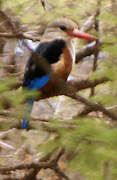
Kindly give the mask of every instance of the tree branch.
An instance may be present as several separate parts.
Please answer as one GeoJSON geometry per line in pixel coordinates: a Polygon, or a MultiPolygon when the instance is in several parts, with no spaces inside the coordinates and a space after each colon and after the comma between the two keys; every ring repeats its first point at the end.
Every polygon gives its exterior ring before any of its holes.
{"type": "MultiPolygon", "coordinates": [[[[100,45],[99,40],[100,29],[99,22],[100,11],[101,5],[101,1],[99,0],[97,0],[97,9],[95,19],[95,29],[98,34],[98,39],[96,41],[96,45],[94,53],[94,58],[92,71],[95,72],[97,68],[98,58],[99,52],[100,48],[99,50],[100,45]]],[[[91,92],[90,96],[94,96],[95,88],[93,87],[91,88],[91,92]]]]}
{"type": "Polygon", "coordinates": [[[55,89],[52,91],[48,93],[48,92],[44,94],[43,93],[41,98],[43,98],[41,99],[54,96],[59,95],[65,95],[72,98],[73,99],[77,100],[78,101],[79,101],[84,104],[90,108],[91,108],[91,111],[100,111],[104,113],[105,115],[109,117],[113,120],[117,120],[117,116],[113,113],[109,111],[103,106],[97,103],[93,103],[89,101],[85,98],[75,93],[77,90],[75,89],[71,86],[67,84],[67,83],[60,79],[58,79],[60,80],[56,79],[57,83],[57,85],[56,89],[55,89]]]}
{"type": "Polygon", "coordinates": [[[45,161],[41,162],[43,161],[36,163],[33,162],[29,164],[19,163],[21,164],[17,165],[9,167],[0,167],[0,172],[3,174],[7,172],[7,173],[11,171],[19,170],[30,169],[28,170],[34,169],[34,171],[28,175],[25,175],[25,177],[21,179],[25,180],[28,176],[28,179],[30,179],[35,176],[35,172],[37,175],[37,172],[41,169],[45,169],[49,168],[55,171],[55,172],[58,176],[67,180],[69,180],[69,177],[61,170],[60,169],[58,166],[58,162],[61,156],[64,152],[64,149],[62,148],[60,148],[55,155],[53,159],[52,157],[49,161],[45,161]]]}
{"type": "Polygon", "coordinates": [[[18,32],[14,34],[12,33],[0,33],[0,37],[11,38],[25,39],[28,39],[34,41],[40,41],[40,38],[31,36],[31,35],[25,33],[19,32],[18,32]]]}
{"type": "Polygon", "coordinates": [[[97,15],[97,10],[95,13],[88,18],[88,20],[86,20],[86,21],[81,28],[81,31],[87,32],[88,30],[89,32],[90,28],[91,30],[95,22],[95,18],[97,15]]]}
{"type": "Polygon", "coordinates": [[[55,165],[55,163],[51,162],[38,162],[40,163],[35,163],[27,164],[21,163],[18,165],[13,166],[9,167],[0,167],[0,172],[3,173],[7,172],[8,171],[20,170],[27,169],[27,168],[30,169],[32,168],[37,169],[44,168],[42,169],[53,168],[55,165]]]}
{"type": "MultiPolygon", "coordinates": [[[[96,46],[96,42],[92,42],[94,43],[91,43],[86,46],[82,49],[78,50],[76,53],[76,58],[75,62],[76,64],[80,62],[81,60],[82,62],[82,59],[93,54],[94,54],[96,46]]],[[[99,47],[102,43],[100,42],[98,42],[99,47]]]]}
{"type": "Polygon", "coordinates": [[[16,150],[14,147],[8,144],[1,141],[0,142],[0,147],[1,147],[7,150],[16,150]]]}
{"type": "Polygon", "coordinates": [[[109,81],[109,79],[105,77],[103,77],[99,79],[95,79],[94,81],[88,80],[90,79],[75,81],[73,80],[68,82],[68,84],[69,84],[74,87],[77,91],[83,90],[89,88],[96,87],[96,86],[104,83],[109,81]]]}
{"type": "Polygon", "coordinates": [[[16,27],[14,23],[13,22],[9,16],[8,18],[8,16],[4,11],[0,10],[0,18],[3,19],[3,20],[8,28],[8,29],[12,31],[12,33],[16,33],[16,27]]]}
{"type": "Polygon", "coordinates": [[[60,178],[62,178],[62,177],[67,180],[71,180],[70,179],[63,171],[61,171],[59,167],[53,167],[52,169],[57,173],[60,178]]]}
{"type": "Polygon", "coordinates": [[[81,102],[86,105],[90,108],[90,112],[93,111],[98,111],[102,112],[107,116],[111,118],[113,120],[117,120],[117,116],[113,113],[109,111],[103,106],[102,105],[97,103],[93,103],[84,98],[80,96],[75,94],[71,94],[70,96],[69,94],[69,97],[73,97],[72,98],[81,102]]]}

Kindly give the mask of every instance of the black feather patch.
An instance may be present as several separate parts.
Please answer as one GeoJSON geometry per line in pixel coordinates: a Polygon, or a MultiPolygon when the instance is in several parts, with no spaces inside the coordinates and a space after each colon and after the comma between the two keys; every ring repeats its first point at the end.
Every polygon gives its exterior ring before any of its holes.
{"type": "Polygon", "coordinates": [[[37,48],[37,52],[46,58],[47,60],[50,64],[53,63],[57,63],[55,62],[59,61],[60,56],[62,53],[62,51],[65,46],[65,41],[61,39],[57,39],[51,42],[45,42],[40,44],[37,48]]]}
{"type": "MultiPolygon", "coordinates": [[[[60,55],[61,57],[62,52],[66,45],[64,40],[60,39],[55,39],[57,40],[54,40],[50,42],[44,42],[39,44],[36,50],[36,52],[42,56],[47,60],[49,64],[56,63],[58,60],[59,62],[60,55]]],[[[35,59],[36,57],[34,53],[32,53],[31,57],[30,57],[26,66],[26,70],[25,70],[23,86],[28,86],[29,82],[34,79],[37,78],[39,78],[47,74],[42,68],[38,66],[38,63],[36,63],[36,59],[35,59]]],[[[38,58],[37,61],[39,60],[38,58]]],[[[41,62],[41,59],[40,60],[41,62]]]]}

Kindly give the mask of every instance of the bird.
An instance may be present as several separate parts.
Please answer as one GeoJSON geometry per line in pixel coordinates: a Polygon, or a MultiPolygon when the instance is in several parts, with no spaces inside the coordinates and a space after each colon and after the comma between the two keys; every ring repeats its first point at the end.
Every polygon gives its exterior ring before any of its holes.
{"type": "MultiPolygon", "coordinates": [[[[53,73],[59,78],[65,81],[67,81],[67,79],[72,69],[72,65],[75,59],[75,48],[77,41],[78,37],[79,38],[87,40],[96,40],[96,37],[87,33],[79,31],[78,28],[78,24],[73,21],[67,18],[57,18],[48,23],[47,27],[44,32],[41,39],[39,44],[34,52],[32,52],[31,56],[30,56],[26,66],[24,75],[23,84],[22,86],[28,90],[34,90],[38,91],[42,93],[51,92],[57,82],[56,79],[53,83],[51,75],[49,71],[46,71],[46,67],[43,68],[40,64],[43,60],[44,59],[46,60],[50,67],[53,73]],[[37,54],[39,55],[37,59],[37,54]]],[[[31,112],[35,99],[33,96],[32,97],[28,99],[26,105],[27,103],[28,108],[27,117],[24,117],[21,127],[23,129],[27,129],[27,128],[29,124],[29,115],[31,112]]]]}

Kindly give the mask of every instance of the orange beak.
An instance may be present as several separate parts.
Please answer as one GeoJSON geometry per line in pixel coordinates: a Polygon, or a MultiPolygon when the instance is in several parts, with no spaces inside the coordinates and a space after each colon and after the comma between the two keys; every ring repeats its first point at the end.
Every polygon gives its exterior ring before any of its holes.
{"type": "Polygon", "coordinates": [[[79,31],[78,29],[74,29],[73,31],[67,31],[67,33],[68,35],[73,37],[80,38],[87,40],[94,40],[98,39],[94,36],[84,32],[79,31]]]}

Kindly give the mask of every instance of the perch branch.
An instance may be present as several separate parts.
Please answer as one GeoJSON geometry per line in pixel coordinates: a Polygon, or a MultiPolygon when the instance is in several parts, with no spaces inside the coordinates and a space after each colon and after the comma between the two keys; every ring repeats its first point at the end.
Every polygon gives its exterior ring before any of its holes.
{"type": "Polygon", "coordinates": [[[60,87],[57,87],[56,92],[57,93],[51,92],[51,94],[47,94],[46,92],[46,94],[42,96],[42,98],[46,98],[54,95],[65,95],[72,98],[73,99],[77,100],[78,101],[79,101],[84,104],[90,108],[91,108],[91,111],[100,111],[104,113],[105,115],[109,117],[113,120],[117,120],[117,116],[113,113],[109,111],[103,106],[102,105],[97,103],[93,103],[89,101],[85,98],[75,93],[76,92],[76,88],[75,90],[72,86],[70,86],[66,83],[61,80],[58,81],[58,86],[60,87]]]}

